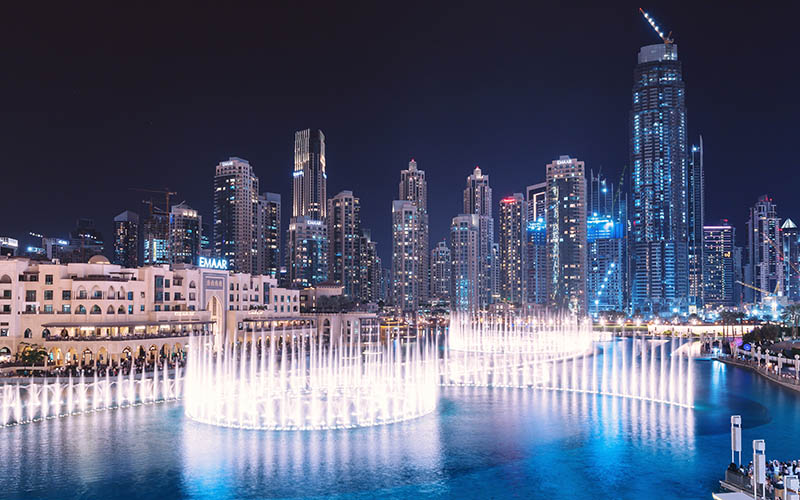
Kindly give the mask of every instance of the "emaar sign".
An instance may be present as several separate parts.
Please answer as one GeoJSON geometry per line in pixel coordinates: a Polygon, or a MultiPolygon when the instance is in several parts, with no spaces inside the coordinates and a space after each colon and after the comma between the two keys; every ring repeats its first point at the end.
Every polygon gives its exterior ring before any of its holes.
{"type": "Polygon", "coordinates": [[[211,258],[200,256],[198,260],[198,267],[210,269],[224,270],[228,270],[228,261],[225,259],[211,258]]]}

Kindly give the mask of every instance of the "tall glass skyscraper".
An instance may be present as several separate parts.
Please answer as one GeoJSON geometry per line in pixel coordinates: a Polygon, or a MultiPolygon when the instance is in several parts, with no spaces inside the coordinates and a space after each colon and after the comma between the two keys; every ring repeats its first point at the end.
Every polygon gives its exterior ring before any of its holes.
{"type": "Polygon", "coordinates": [[[321,130],[306,129],[295,132],[293,179],[293,196],[292,215],[287,233],[287,263],[288,279],[291,285],[309,287],[328,279],[328,240],[326,220],[327,200],[326,195],[327,183],[325,147],[325,137],[321,130]]]}
{"type": "Polygon", "coordinates": [[[701,135],[698,144],[692,145],[688,174],[688,222],[689,226],[688,237],[689,292],[689,312],[694,313],[703,307],[704,285],[703,287],[704,266],[707,261],[704,257],[705,248],[704,243],[704,176],[703,153],[703,139],[701,135]]]}
{"type": "Polygon", "coordinates": [[[634,313],[650,314],[671,313],[688,309],[689,286],[688,243],[689,238],[688,173],[689,155],[687,143],[685,91],[677,45],[669,43],[641,47],[634,75],[630,124],[630,153],[631,181],[629,254],[631,267],[630,280],[632,309],[634,313]]]}
{"type": "Polygon", "coordinates": [[[587,290],[589,306],[589,312],[595,316],[604,311],[624,311],[626,307],[625,285],[626,279],[625,227],[626,223],[625,206],[626,202],[614,188],[613,184],[600,174],[590,172],[587,223],[588,264],[587,269],[587,290]]]}

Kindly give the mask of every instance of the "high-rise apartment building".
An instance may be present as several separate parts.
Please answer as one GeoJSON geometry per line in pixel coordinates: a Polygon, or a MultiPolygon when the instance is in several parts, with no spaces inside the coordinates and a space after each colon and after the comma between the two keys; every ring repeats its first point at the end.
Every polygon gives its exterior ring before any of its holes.
{"type": "Polygon", "coordinates": [[[328,264],[328,279],[343,287],[343,294],[352,298],[359,298],[361,293],[360,244],[361,234],[360,211],[360,200],[354,196],[352,191],[342,191],[329,200],[327,208],[328,264]]]}
{"type": "Polygon", "coordinates": [[[323,221],[300,216],[291,218],[288,231],[287,251],[288,277],[290,285],[301,288],[311,287],[328,279],[328,266],[327,261],[328,247],[327,229],[323,221]]]}
{"type": "Polygon", "coordinates": [[[479,267],[478,287],[479,301],[480,306],[484,307],[492,301],[493,289],[499,291],[500,284],[493,276],[497,277],[500,273],[493,271],[493,265],[499,265],[492,256],[493,245],[495,241],[495,235],[492,202],[492,190],[489,184],[489,176],[484,174],[477,165],[472,174],[467,177],[464,193],[464,215],[479,215],[479,230],[480,234],[478,263],[479,267]]]}
{"type": "Polygon", "coordinates": [[[362,228],[360,232],[358,251],[359,258],[357,263],[358,267],[359,277],[358,289],[356,293],[356,297],[359,302],[366,303],[377,302],[380,298],[381,278],[381,260],[377,253],[377,243],[371,239],[371,232],[367,229],[362,228]]]}
{"type": "Polygon", "coordinates": [[[127,209],[114,218],[114,231],[115,235],[113,264],[121,265],[126,268],[134,268],[138,267],[139,259],[139,218],[138,214],[127,209]]]}
{"type": "Polygon", "coordinates": [[[777,214],[777,209],[772,199],[766,195],[762,195],[750,210],[750,216],[748,221],[749,267],[752,273],[750,283],[753,287],[753,302],[759,303],[771,296],[783,296],[785,291],[784,272],[784,264],[781,260],[780,249],[782,245],[781,236],[781,222],[777,214]]]}
{"type": "Polygon", "coordinates": [[[451,280],[452,262],[450,249],[444,240],[437,243],[431,253],[431,299],[440,301],[449,302],[451,294],[450,290],[451,286],[451,280]]]}
{"type": "Polygon", "coordinates": [[[737,304],[734,294],[735,266],[734,259],[734,252],[735,230],[726,220],[722,220],[719,225],[709,226],[704,226],[704,259],[702,284],[703,288],[703,301],[706,306],[733,306],[737,304]]]}
{"type": "Polygon", "coordinates": [[[587,223],[587,295],[589,312],[595,316],[604,311],[627,311],[626,290],[626,201],[602,175],[591,172],[589,184],[587,223]]]}
{"type": "Polygon", "coordinates": [[[258,197],[256,214],[255,237],[256,241],[254,253],[255,257],[254,269],[256,274],[267,275],[277,278],[282,264],[282,250],[281,194],[267,192],[258,197]]]}
{"type": "Polygon", "coordinates": [[[628,214],[630,221],[629,247],[631,300],[633,311],[649,315],[688,309],[689,283],[688,248],[688,157],[685,91],[677,45],[671,43],[645,46],[640,49],[635,70],[630,121],[630,136],[631,196],[628,214]]]}
{"type": "Polygon", "coordinates": [[[393,237],[392,260],[392,296],[394,305],[404,312],[417,312],[422,295],[420,287],[424,286],[426,280],[421,279],[423,272],[420,246],[421,242],[420,234],[423,230],[423,221],[417,204],[408,200],[394,200],[392,206],[392,229],[393,237]]]}
{"type": "Polygon", "coordinates": [[[703,139],[701,135],[698,144],[691,147],[691,154],[688,169],[687,195],[688,207],[687,211],[688,221],[688,248],[689,284],[689,312],[693,313],[703,306],[702,298],[704,294],[703,278],[704,274],[703,267],[706,261],[703,255],[704,247],[704,176],[703,153],[703,139]]]}
{"type": "Polygon", "coordinates": [[[526,255],[527,211],[525,198],[522,193],[516,193],[500,200],[499,227],[499,251],[500,291],[501,301],[521,306],[526,302],[526,255]]]}
{"type": "MultiPolygon", "coordinates": [[[[429,240],[429,225],[427,195],[427,183],[424,171],[418,169],[416,160],[411,159],[407,169],[401,171],[401,179],[399,185],[399,200],[411,202],[416,208],[416,218],[418,226],[416,230],[416,242],[413,247],[406,249],[413,252],[410,257],[417,261],[418,273],[414,278],[417,282],[413,288],[414,293],[419,294],[411,302],[418,303],[427,302],[430,289],[429,240]]],[[[393,262],[392,268],[396,268],[393,262]]]]}
{"type": "Polygon", "coordinates": [[[200,254],[202,234],[202,217],[187,204],[184,202],[171,207],[169,218],[169,234],[168,251],[170,264],[188,264],[197,265],[200,254]]]}
{"type": "Polygon", "coordinates": [[[294,152],[292,216],[287,234],[287,267],[289,282],[297,286],[312,286],[328,279],[328,240],[326,219],[327,203],[327,182],[325,144],[325,137],[321,130],[304,129],[295,133],[294,152]],[[300,234],[292,233],[300,230],[300,234]]]}
{"type": "Polygon", "coordinates": [[[214,181],[214,252],[216,256],[227,260],[229,269],[237,272],[252,273],[256,254],[255,247],[257,240],[256,230],[258,203],[259,181],[248,161],[237,157],[232,157],[225,161],[221,162],[216,166],[214,181]]]}
{"type": "Polygon", "coordinates": [[[563,155],[546,166],[547,198],[547,278],[549,305],[556,309],[569,311],[579,315],[587,314],[586,280],[587,244],[586,183],[584,162],[563,155]]]}
{"type": "Polygon", "coordinates": [[[322,220],[326,217],[327,181],[325,145],[325,137],[321,130],[304,129],[295,133],[294,152],[293,187],[293,204],[292,217],[302,216],[314,220],[322,220]]]}
{"type": "Polygon", "coordinates": [[[451,290],[451,309],[462,311],[479,309],[481,305],[481,297],[479,285],[481,216],[473,214],[463,214],[452,218],[450,237],[450,246],[452,262],[451,277],[452,281],[451,290]]]}
{"type": "Polygon", "coordinates": [[[543,182],[526,187],[527,220],[526,225],[526,250],[527,254],[525,271],[526,279],[526,303],[531,304],[545,305],[548,301],[547,292],[547,249],[546,232],[547,228],[546,221],[546,203],[547,183],[543,182]]]}
{"type": "Polygon", "coordinates": [[[790,301],[796,301],[800,300],[800,234],[796,225],[791,219],[787,218],[783,223],[781,227],[782,252],[784,264],[785,286],[785,294],[790,301]]]}

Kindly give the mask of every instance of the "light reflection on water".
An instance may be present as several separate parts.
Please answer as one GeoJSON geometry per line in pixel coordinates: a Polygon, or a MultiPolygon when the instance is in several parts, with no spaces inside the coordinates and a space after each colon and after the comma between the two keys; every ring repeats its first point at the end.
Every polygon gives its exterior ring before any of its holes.
{"type": "Polygon", "coordinates": [[[800,397],[743,371],[708,361],[694,364],[697,403],[694,410],[645,402],[583,394],[514,389],[444,387],[437,413],[395,425],[357,429],[301,432],[248,431],[210,426],[186,420],[178,403],[148,406],[54,420],[0,430],[0,458],[4,467],[0,479],[0,496],[12,498],[109,498],[131,498],[398,497],[432,496],[465,498],[561,496],[588,492],[597,497],[630,498],[657,490],[663,498],[708,498],[729,459],[728,415],[742,413],[745,425],[744,441],[765,437],[769,457],[800,458],[800,436],[793,431],[800,422],[800,397]]]}

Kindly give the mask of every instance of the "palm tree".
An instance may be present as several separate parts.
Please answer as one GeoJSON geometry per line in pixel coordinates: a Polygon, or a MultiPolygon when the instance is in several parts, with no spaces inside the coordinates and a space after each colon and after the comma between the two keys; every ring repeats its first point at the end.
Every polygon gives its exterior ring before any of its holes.
{"type": "Polygon", "coordinates": [[[25,347],[18,357],[23,364],[34,366],[38,364],[44,364],[47,354],[45,348],[36,344],[25,347]]]}

